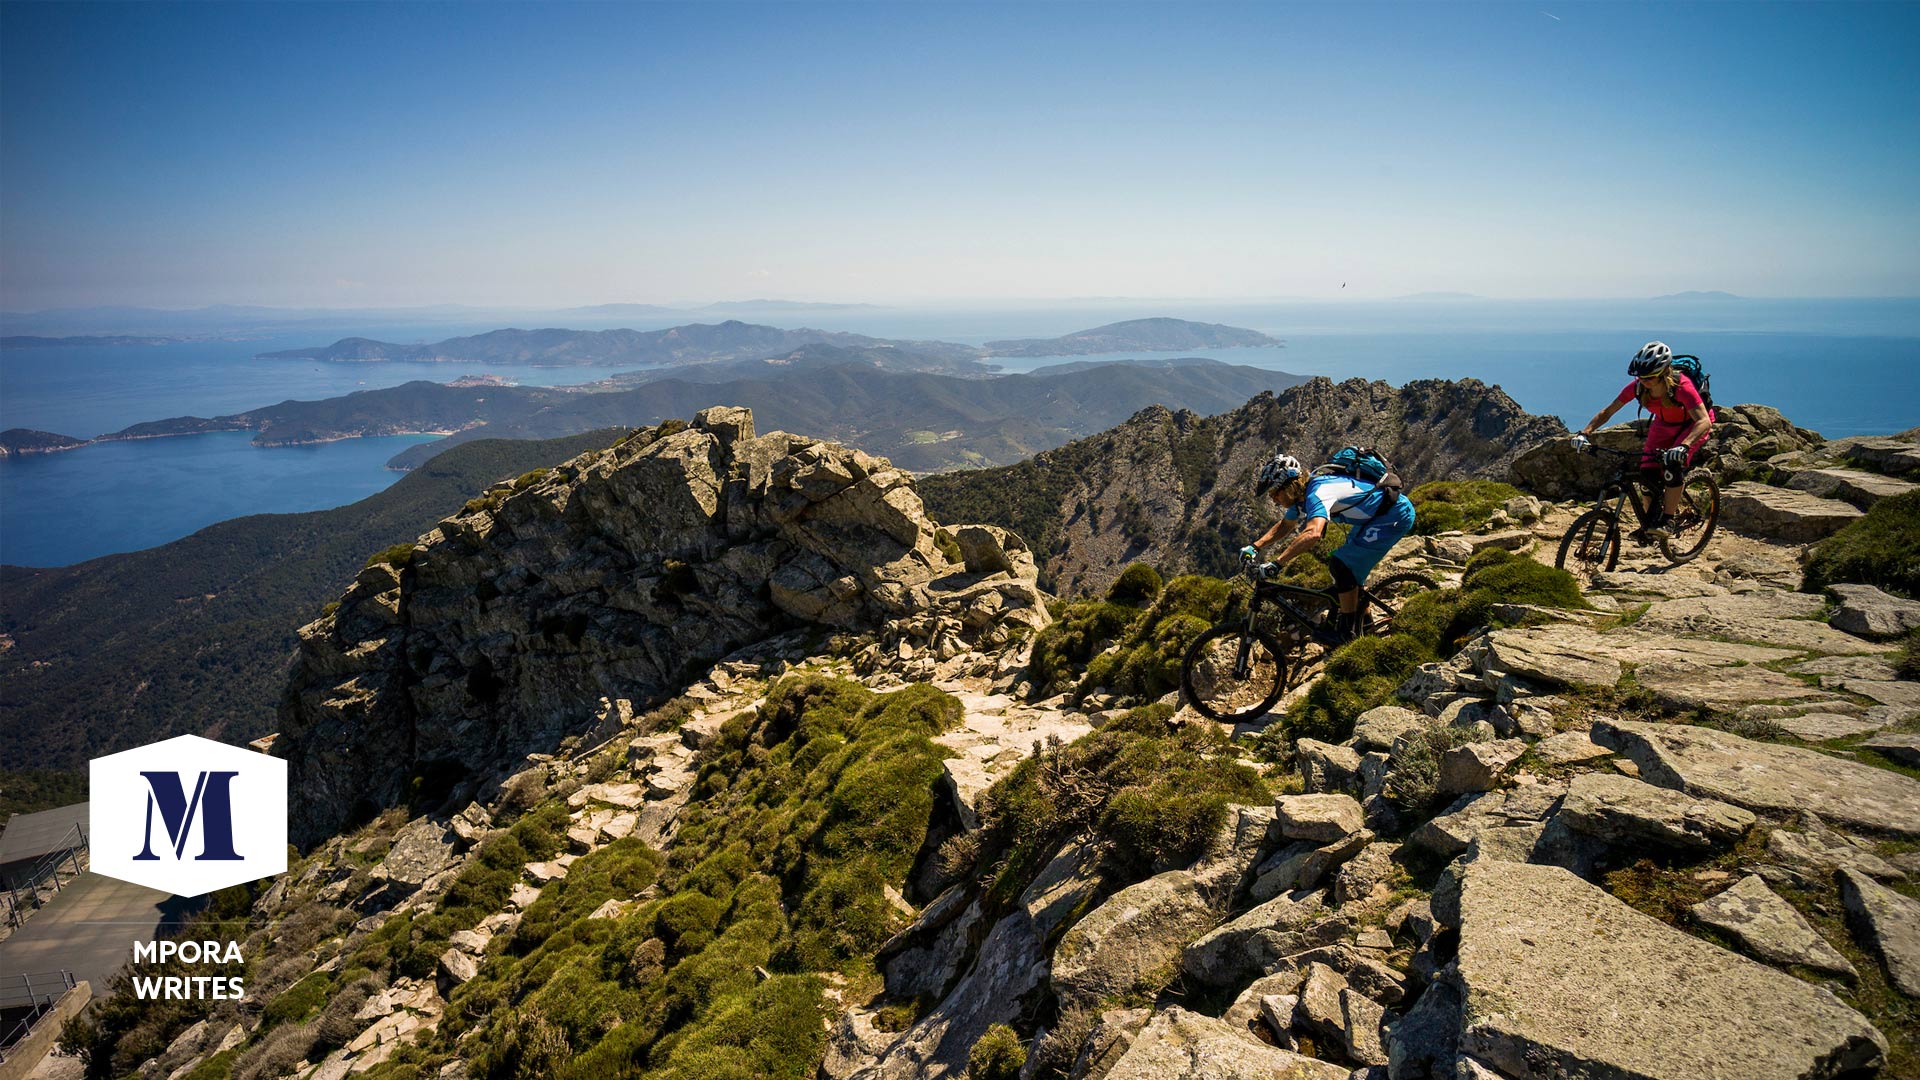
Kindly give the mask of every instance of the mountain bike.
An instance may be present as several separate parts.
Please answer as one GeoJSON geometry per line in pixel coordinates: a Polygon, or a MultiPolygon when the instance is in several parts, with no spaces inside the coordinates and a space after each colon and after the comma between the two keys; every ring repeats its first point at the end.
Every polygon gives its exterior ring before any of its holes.
{"type": "MultiPolygon", "coordinates": [[[[1250,560],[1243,573],[1255,582],[1243,617],[1235,613],[1201,635],[1188,649],[1181,668],[1181,685],[1187,699],[1204,717],[1234,724],[1267,713],[1315,659],[1345,642],[1336,632],[1337,593],[1281,583],[1275,579],[1280,567],[1273,563],[1254,565],[1250,560]]],[[[1407,597],[1440,587],[1425,574],[1408,572],[1390,575],[1361,589],[1362,633],[1387,634],[1407,597]]]]}
{"type": "Polygon", "coordinates": [[[1581,452],[1607,454],[1622,459],[1618,472],[1602,486],[1596,505],[1577,519],[1562,538],[1554,565],[1589,580],[1594,574],[1614,569],[1621,551],[1620,527],[1624,508],[1629,507],[1642,528],[1629,536],[1640,547],[1656,542],[1661,552],[1675,566],[1689,561],[1701,554],[1716,529],[1720,503],[1717,482],[1710,470],[1699,465],[1689,470],[1683,479],[1681,508],[1667,523],[1668,534],[1651,540],[1644,535],[1647,518],[1661,494],[1652,492],[1643,503],[1639,467],[1644,451],[1619,451],[1577,439],[1576,446],[1581,452]]]}

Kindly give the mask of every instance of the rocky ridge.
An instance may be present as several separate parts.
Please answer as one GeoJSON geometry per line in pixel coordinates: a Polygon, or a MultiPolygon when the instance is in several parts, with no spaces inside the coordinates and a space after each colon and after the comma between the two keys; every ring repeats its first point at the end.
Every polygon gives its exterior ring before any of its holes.
{"type": "MultiPolygon", "coordinates": [[[[1161,1077],[1820,1077],[1907,1075],[1920,1059],[1910,1026],[1920,907],[1920,784],[1871,743],[1920,730],[1920,693],[1897,673],[1882,621],[1841,619],[1820,597],[1798,592],[1799,546],[1728,532],[1697,562],[1673,570],[1639,553],[1587,584],[1588,611],[1534,607],[1415,674],[1339,743],[1299,739],[1272,801],[1236,805],[1198,857],[1141,874],[1122,870],[1112,839],[1093,831],[1050,848],[1015,896],[939,871],[931,851],[888,896],[900,929],[872,954],[876,986],[842,980],[831,986],[820,1077],[967,1076],[971,1052],[1004,1024],[1028,1044],[1024,1076],[1161,1077]]],[[[825,671],[883,690],[928,680],[959,702],[960,722],[935,738],[945,757],[934,787],[941,834],[965,838],[996,812],[991,792],[1055,747],[1137,719],[1107,699],[1023,701],[1024,642],[1000,622],[957,634],[943,657],[922,608],[851,610],[838,657],[805,640],[813,618],[733,652],[686,689],[672,725],[637,705],[583,721],[448,814],[385,820],[319,845],[288,885],[256,903],[256,916],[286,921],[301,895],[348,907],[359,921],[314,949],[333,970],[399,918],[433,909],[520,805],[565,805],[567,851],[525,866],[507,903],[453,934],[429,975],[395,979],[355,1012],[344,1044],[285,1073],[334,1079],[427,1061],[448,1080],[467,1073],[434,1039],[460,986],[515,961],[512,930],[580,861],[635,838],[670,855],[701,827],[697,780],[717,759],[729,721],[760,709],[777,677],[825,671]]],[[[1394,561],[1450,577],[1476,548],[1500,547],[1547,560],[1575,508],[1537,502],[1503,509],[1503,526],[1407,542],[1394,561]]],[[[270,1032],[241,1011],[182,1034],[142,1075],[179,1078],[222,1051],[252,1052],[270,1032]]],[[[971,532],[955,540],[968,575],[1032,581],[1012,538],[971,532]]],[[[593,917],[617,921],[651,899],[646,891],[606,901],[593,917]]],[[[1166,701],[1170,730],[1207,723],[1166,701]]]]}

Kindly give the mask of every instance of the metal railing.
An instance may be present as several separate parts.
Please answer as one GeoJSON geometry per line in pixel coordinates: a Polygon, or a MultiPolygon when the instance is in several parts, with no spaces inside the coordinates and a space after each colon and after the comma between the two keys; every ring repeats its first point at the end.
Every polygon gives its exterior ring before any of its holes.
{"type": "Polygon", "coordinates": [[[50,881],[56,894],[64,887],[59,875],[65,872],[75,878],[85,871],[79,856],[88,851],[88,839],[82,826],[76,822],[62,838],[62,842],[71,841],[66,847],[48,854],[28,872],[23,883],[17,884],[10,881],[8,885],[9,902],[7,915],[9,924],[16,929],[23,925],[29,912],[41,906],[40,889],[50,881]]]}
{"type": "Polygon", "coordinates": [[[0,979],[0,1010],[28,1009],[27,1015],[0,1034],[0,1060],[4,1060],[6,1050],[28,1036],[37,1022],[78,984],[72,971],[62,971],[12,975],[0,979]]]}

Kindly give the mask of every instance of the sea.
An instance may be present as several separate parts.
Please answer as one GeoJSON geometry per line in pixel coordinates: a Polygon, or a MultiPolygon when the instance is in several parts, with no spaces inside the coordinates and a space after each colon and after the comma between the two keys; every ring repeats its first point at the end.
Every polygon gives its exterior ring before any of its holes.
{"type": "MultiPolygon", "coordinates": [[[[1625,385],[1625,361],[1642,342],[1657,338],[1704,359],[1718,402],[1763,402],[1828,437],[1898,431],[1920,425],[1920,300],[1517,302],[1440,299],[1399,301],[1218,303],[1102,301],[981,308],[871,308],[747,317],[755,322],[977,344],[996,339],[1054,336],[1122,319],[1164,315],[1257,329],[1283,341],[1282,346],[1181,352],[1301,375],[1405,382],[1429,378],[1476,378],[1501,388],[1529,411],[1555,415],[1577,428],[1625,385]]],[[[91,444],[68,452],[0,459],[0,564],[56,566],[161,544],[241,514],[304,511],[342,505],[382,490],[401,477],[384,462],[425,435],[354,439],[303,447],[257,448],[245,432],[91,444]]],[[[189,415],[206,417],[429,379],[491,374],[527,386],[592,382],[620,370],[395,362],[347,363],[255,359],[260,354],[359,335],[397,342],[430,341],[497,328],[502,321],[375,327],[344,325],[253,337],[150,346],[35,348],[0,352],[0,430],[27,427],[86,439],[144,421],[189,415]]],[[[996,359],[1003,372],[1027,372],[1058,363],[1170,354],[1120,354],[996,359]]],[[[577,329],[658,329],[684,320],[569,321],[577,329]]]]}

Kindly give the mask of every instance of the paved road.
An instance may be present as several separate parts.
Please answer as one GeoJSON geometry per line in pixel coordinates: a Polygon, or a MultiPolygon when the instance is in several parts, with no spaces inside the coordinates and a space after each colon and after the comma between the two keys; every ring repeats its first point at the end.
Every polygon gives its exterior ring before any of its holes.
{"type": "Polygon", "coordinates": [[[129,961],[134,941],[153,939],[162,923],[177,918],[185,904],[170,894],[88,872],[67,885],[55,899],[28,920],[25,926],[0,942],[0,971],[8,981],[19,975],[69,970],[91,984],[96,998],[106,994],[110,977],[129,961]]]}

